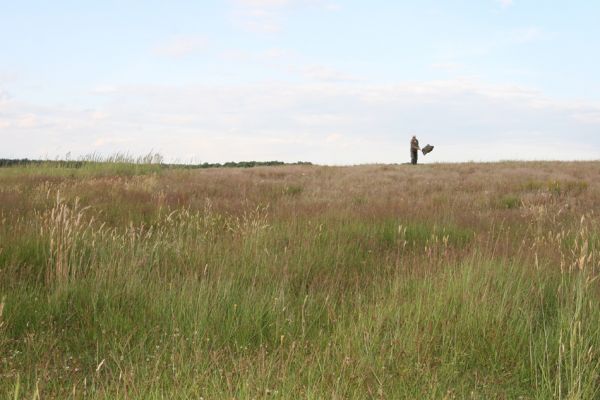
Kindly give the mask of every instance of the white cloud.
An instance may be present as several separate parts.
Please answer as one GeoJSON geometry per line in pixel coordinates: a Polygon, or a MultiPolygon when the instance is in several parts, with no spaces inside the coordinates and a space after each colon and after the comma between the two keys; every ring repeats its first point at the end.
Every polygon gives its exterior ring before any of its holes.
{"type": "Polygon", "coordinates": [[[600,158],[600,105],[587,102],[566,102],[547,97],[539,92],[518,87],[489,85],[467,80],[447,80],[390,85],[313,83],[309,84],[272,84],[237,86],[198,85],[194,86],[132,86],[115,88],[102,108],[90,110],[61,107],[48,108],[10,101],[0,108],[0,139],[5,144],[0,151],[0,157],[32,157],[61,155],[71,151],[74,156],[96,152],[103,154],[119,152],[143,154],[151,150],[162,152],[169,160],[223,161],[247,159],[297,161],[344,164],[374,162],[405,162],[407,142],[414,132],[424,143],[436,144],[436,151],[424,161],[449,161],[551,158],[563,159],[600,158]]]}
{"type": "Polygon", "coordinates": [[[322,65],[311,65],[304,67],[300,68],[302,75],[307,78],[312,80],[326,82],[348,82],[357,81],[360,79],[358,77],[348,74],[336,69],[327,67],[322,65]]]}
{"type": "Polygon", "coordinates": [[[17,72],[5,70],[0,70],[0,83],[12,83],[16,82],[19,78],[19,74],[17,72]]]}
{"type": "Polygon", "coordinates": [[[340,10],[340,4],[326,0],[232,0],[233,6],[233,18],[236,23],[245,29],[253,32],[262,33],[275,33],[281,31],[283,27],[286,13],[295,8],[304,7],[315,7],[332,12],[340,10]]]}
{"type": "Polygon", "coordinates": [[[36,115],[31,113],[27,113],[27,114],[20,115],[19,117],[14,120],[14,126],[17,128],[35,128],[39,127],[40,123],[39,119],[36,115]]]}
{"type": "Polygon", "coordinates": [[[250,7],[268,7],[281,6],[289,4],[293,1],[290,0],[237,0],[236,2],[239,4],[250,7]]]}
{"type": "Polygon", "coordinates": [[[156,55],[168,57],[179,58],[183,57],[204,49],[207,45],[208,42],[206,38],[201,36],[174,36],[158,44],[153,50],[156,55]]]}
{"type": "Polygon", "coordinates": [[[304,57],[296,52],[281,48],[272,48],[259,51],[230,50],[224,51],[219,54],[221,58],[246,65],[249,63],[256,63],[261,65],[286,74],[294,78],[303,78],[309,81],[334,83],[337,82],[355,82],[364,81],[363,78],[333,67],[320,64],[311,63],[304,57]]]}
{"type": "Polygon", "coordinates": [[[253,32],[264,33],[273,33],[281,30],[282,18],[281,14],[284,7],[290,3],[290,1],[282,0],[238,0],[233,3],[235,4],[233,13],[235,22],[245,29],[253,32]]]}
{"type": "Polygon", "coordinates": [[[324,4],[324,8],[329,11],[338,11],[342,10],[342,6],[338,3],[333,3],[326,3],[324,4]]]}
{"type": "Polygon", "coordinates": [[[107,113],[99,110],[95,110],[91,112],[90,116],[93,121],[98,121],[107,120],[110,116],[111,115],[107,113]]]}
{"type": "Polygon", "coordinates": [[[0,88],[0,105],[1,105],[8,102],[10,98],[10,97],[9,93],[5,91],[0,88]]]}
{"type": "Polygon", "coordinates": [[[506,35],[511,42],[520,43],[526,43],[536,41],[548,37],[543,30],[537,27],[527,27],[525,28],[521,28],[510,31],[506,35]]]}
{"type": "Polygon", "coordinates": [[[299,57],[297,54],[286,49],[278,48],[269,48],[269,49],[258,51],[252,51],[237,49],[231,49],[225,50],[219,53],[219,56],[224,59],[231,61],[242,62],[255,62],[265,64],[272,66],[288,66],[299,61],[299,57]]]}
{"type": "Polygon", "coordinates": [[[462,41],[458,41],[447,39],[442,39],[438,44],[434,55],[435,59],[440,61],[429,65],[435,69],[441,69],[449,71],[460,69],[467,69],[465,64],[459,62],[471,59],[480,59],[508,49],[541,41],[555,38],[555,33],[547,31],[541,27],[535,26],[522,26],[517,28],[497,30],[477,36],[472,36],[462,41]]]}
{"type": "Polygon", "coordinates": [[[108,94],[113,93],[117,91],[117,86],[113,85],[97,85],[96,87],[92,88],[91,92],[94,94],[108,94]]]}
{"type": "Polygon", "coordinates": [[[108,146],[115,145],[121,146],[127,144],[131,144],[131,139],[124,137],[118,137],[108,135],[102,136],[97,137],[93,143],[94,148],[100,148],[108,146]]]}
{"type": "Polygon", "coordinates": [[[439,63],[434,63],[430,65],[431,68],[439,70],[452,71],[452,72],[460,70],[464,68],[464,65],[459,63],[453,62],[437,62],[439,63]]]}
{"type": "Polygon", "coordinates": [[[507,8],[513,5],[514,3],[514,1],[512,0],[497,0],[497,1],[500,5],[503,8],[507,8]]]}

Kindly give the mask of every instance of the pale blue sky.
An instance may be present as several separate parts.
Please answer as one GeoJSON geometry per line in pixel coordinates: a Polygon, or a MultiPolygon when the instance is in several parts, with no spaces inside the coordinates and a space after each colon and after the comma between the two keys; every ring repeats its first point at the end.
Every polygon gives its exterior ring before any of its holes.
{"type": "Polygon", "coordinates": [[[331,164],[407,161],[409,138],[414,134],[424,143],[437,145],[435,152],[425,158],[426,162],[516,159],[600,159],[600,41],[600,2],[503,0],[440,1],[244,0],[214,1],[0,1],[0,157],[76,157],[91,153],[108,155],[117,152],[136,154],[158,151],[169,160],[192,162],[242,160],[303,160],[331,164]]]}

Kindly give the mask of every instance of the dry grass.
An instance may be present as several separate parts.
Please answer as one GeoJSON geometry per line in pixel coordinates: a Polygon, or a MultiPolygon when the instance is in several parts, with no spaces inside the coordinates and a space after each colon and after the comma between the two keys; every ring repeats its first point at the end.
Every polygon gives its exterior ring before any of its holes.
{"type": "Polygon", "coordinates": [[[72,174],[68,168],[33,167],[0,169],[0,396],[19,398],[450,398],[594,398],[599,395],[600,317],[598,280],[600,233],[597,210],[600,205],[600,163],[508,163],[423,166],[376,165],[349,167],[292,166],[245,169],[178,170],[137,169],[131,174],[120,164],[117,174],[110,165],[72,174]]]}

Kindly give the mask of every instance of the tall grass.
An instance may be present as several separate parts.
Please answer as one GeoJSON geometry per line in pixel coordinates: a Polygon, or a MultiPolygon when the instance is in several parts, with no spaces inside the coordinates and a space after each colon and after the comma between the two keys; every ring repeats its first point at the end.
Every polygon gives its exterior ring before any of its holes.
{"type": "MultiPolygon", "coordinates": [[[[437,170],[363,167],[330,170],[322,167],[288,167],[284,170],[166,172],[99,181],[93,176],[81,176],[73,180],[41,181],[25,171],[18,181],[2,175],[0,222],[0,398],[430,398],[551,398],[590,399],[599,397],[600,316],[598,282],[598,219],[586,206],[599,198],[593,181],[585,191],[571,191],[562,197],[529,196],[519,208],[498,208],[494,199],[519,190],[523,182],[502,183],[514,168],[497,165],[481,177],[446,179],[443,188],[420,192],[406,182],[434,178],[437,170]],[[374,182],[396,181],[377,192],[368,190],[374,182]],[[102,185],[103,191],[90,195],[93,185],[102,185]],[[454,200],[440,203],[439,191],[454,200]],[[303,187],[288,196],[287,187],[303,187]],[[366,201],[355,202],[357,190],[366,201]]],[[[568,174],[568,165],[550,164],[553,173],[568,174]]],[[[445,166],[450,174],[464,174],[463,166],[445,166]]],[[[541,172],[530,166],[534,178],[541,172]]]]}
{"type": "Polygon", "coordinates": [[[76,160],[70,160],[68,156],[66,160],[50,160],[32,161],[23,165],[0,168],[0,177],[14,177],[18,178],[30,175],[36,176],[77,178],[93,176],[132,176],[144,174],[156,173],[160,172],[163,158],[159,153],[151,152],[141,156],[134,156],[127,153],[116,153],[112,155],[106,156],[94,153],[83,156],[76,160]]]}

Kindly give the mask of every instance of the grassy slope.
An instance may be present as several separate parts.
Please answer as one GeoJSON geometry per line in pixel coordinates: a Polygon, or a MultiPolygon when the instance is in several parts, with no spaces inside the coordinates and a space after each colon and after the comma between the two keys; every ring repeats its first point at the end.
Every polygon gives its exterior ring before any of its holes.
{"type": "Polygon", "coordinates": [[[75,170],[45,166],[0,169],[0,397],[31,398],[364,398],[555,398],[590,399],[599,396],[600,315],[598,282],[600,221],[593,211],[600,207],[600,163],[505,163],[452,165],[329,167],[303,166],[195,171],[161,170],[154,166],[99,165],[75,170]]]}

